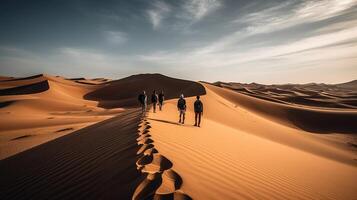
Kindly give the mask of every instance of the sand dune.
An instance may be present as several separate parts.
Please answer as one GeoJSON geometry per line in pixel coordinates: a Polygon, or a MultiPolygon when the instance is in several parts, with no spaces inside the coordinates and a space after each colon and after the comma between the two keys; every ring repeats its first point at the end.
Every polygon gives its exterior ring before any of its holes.
{"type": "Polygon", "coordinates": [[[357,133],[357,124],[355,123],[357,120],[357,111],[350,109],[331,109],[316,107],[305,107],[295,106],[291,104],[286,104],[270,101],[266,99],[255,98],[248,95],[237,93],[224,89],[210,87],[219,94],[224,96],[227,99],[236,104],[255,112],[257,112],[266,117],[282,124],[292,127],[296,127],[310,132],[323,133],[357,133]]]}
{"type": "Polygon", "coordinates": [[[282,103],[304,106],[316,107],[321,108],[345,108],[356,109],[357,99],[356,91],[357,85],[357,80],[349,82],[340,84],[329,85],[327,84],[317,84],[313,83],[309,84],[298,84],[276,85],[265,85],[253,83],[252,84],[230,83],[218,82],[214,83],[214,85],[234,90],[243,94],[246,94],[255,97],[275,102],[282,103]]]}
{"type": "Polygon", "coordinates": [[[137,153],[140,156],[136,163],[138,170],[147,176],[137,187],[133,195],[132,199],[136,200],[145,199],[191,199],[191,197],[186,194],[180,189],[182,184],[182,179],[179,174],[172,170],[173,165],[171,161],[161,154],[155,149],[154,142],[151,138],[150,131],[151,127],[149,122],[145,119],[144,119],[139,130],[139,134],[140,136],[137,140],[140,147],[137,153]]]}
{"type": "Polygon", "coordinates": [[[228,83],[218,82],[213,85],[172,78],[158,74],[140,74],[118,80],[77,78],[71,79],[43,74],[24,78],[0,77],[0,153],[1,199],[187,199],[356,199],[357,172],[356,141],[357,126],[356,95],[356,81],[343,84],[272,85],[228,83]],[[163,111],[142,115],[136,104],[138,92],[146,90],[149,96],[153,89],[165,91],[166,100],[163,111]],[[193,104],[195,95],[201,95],[204,103],[204,112],[202,128],[193,127],[193,104]],[[188,112],[185,126],[178,124],[177,99],[182,92],[187,96],[188,112]]]}
{"type": "MultiPolygon", "coordinates": [[[[280,123],[270,117],[234,101],[242,96],[235,92],[209,85],[205,85],[207,94],[201,98],[205,104],[204,121],[201,129],[193,126],[192,107],[194,99],[190,98],[188,102],[188,124],[184,126],[177,124],[178,116],[175,99],[166,103],[163,112],[149,114],[148,119],[152,126],[151,133],[157,150],[167,156],[173,164],[173,168],[183,179],[182,190],[195,199],[354,199],[357,195],[355,188],[357,177],[357,168],[356,155],[353,151],[328,143],[323,139],[303,130],[280,123]]],[[[276,109],[270,106],[265,109],[276,109]]],[[[259,105],[258,101],[253,105],[259,105]]]]}
{"type": "Polygon", "coordinates": [[[135,165],[137,158],[136,152],[139,148],[136,142],[136,133],[141,117],[140,113],[138,109],[130,109],[122,112],[115,117],[98,123],[31,149],[0,161],[0,174],[1,178],[0,185],[1,190],[0,195],[0,199],[130,199],[136,187],[144,178],[137,170],[135,165]]]}
{"type": "Polygon", "coordinates": [[[142,74],[138,75],[135,75],[125,78],[111,82],[106,86],[85,95],[85,99],[99,101],[99,106],[106,108],[136,106],[137,104],[137,99],[138,91],[146,90],[147,94],[151,96],[152,90],[156,89],[159,91],[164,90],[166,99],[177,98],[181,93],[185,93],[187,97],[188,96],[192,96],[198,94],[204,94],[205,92],[204,88],[198,83],[191,81],[184,80],[171,78],[160,74],[142,74]]]}
{"type": "Polygon", "coordinates": [[[82,84],[59,77],[41,74],[34,76],[22,78],[14,78],[0,82],[1,87],[0,92],[0,114],[2,118],[0,125],[0,159],[2,159],[27,149],[95,123],[110,118],[122,110],[116,109],[108,110],[97,107],[98,102],[86,100],[82,97],[89,92],[97,89],[103,85],[92,85],[82,84]]]}

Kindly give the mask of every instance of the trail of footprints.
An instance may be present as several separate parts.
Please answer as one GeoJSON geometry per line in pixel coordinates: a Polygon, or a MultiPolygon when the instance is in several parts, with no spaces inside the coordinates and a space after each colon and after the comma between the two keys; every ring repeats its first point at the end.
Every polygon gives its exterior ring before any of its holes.
{"type": "Polygon", "coordinates": [[[144,118],[139,126],[138,132],[139,136],[137,139],[140,148],[136,154],[140,155],[136,163],[137,167],[142,173],[146,174],[146,178],[139,184],[134,193],[132,199],[135,200],[151,199],[160,200],[187,200],[191,199],[188,195],[181,191],[180,188],[182,183],[182,179],[175,171],[171,169],[173,165],[172,162],[158,152],[155,148],[149,131],[151,127],[149,122],[144,118]]]}

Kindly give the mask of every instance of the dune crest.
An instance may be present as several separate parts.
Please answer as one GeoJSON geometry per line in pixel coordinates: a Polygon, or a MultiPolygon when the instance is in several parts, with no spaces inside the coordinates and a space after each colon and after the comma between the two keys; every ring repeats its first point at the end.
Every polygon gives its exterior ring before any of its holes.
{"type": "Polygon", "coordinates": [[[241,85],[219,82],[214,85],[172,78],[158,74],[140,74],[118,80],[75,78],[70,79],[42,74],[24,78],[0,77],[0,158],[0,172],[5,181],[1,181],[1,199],[21,199],[57,197],[63,199],[83,198],[88,199],[272,199],[355,199],[357,182],[356,137],[356,115],[354,93],[355,81],[334,86],[322,84],[263,86],[256,83],[241,85]],[[150,94],[154,90],[164,90],[166,99],[163,110],[153,113],[151,108],[146,116],[142,116],[137,105],[137,94],[145,89],[150,103],[150,94]],[[201,128],[193,127],[193,105],[196,95],[200,95],[204,105],[204,113],[201,128]],[[178,124],[177,99],[182,92],[187,97],[186,125],[178,124]]]}
{"type": "Polygon", "coordinates": [[[66,79],[62,77],[43,74],[21,78],[12,78],[2,79],[0,83],[0,115],[2,119],[0,123],[0,159],[2,159],[43,143],[70,133],[74,131],[109,118],[122,111],[122,109],[113,109],[109,110],[97,107],[98,102],[94,101],[84,100],[84,95],[103,86],[106,83],[99,79],[98,84],[85,84],[66,79]],[[30,137],[22,137],[28,135],[30,137]]]}
{"type": "Polygon", "coordinates": [[[140,147],[139,151],[136,153],[140,156],[136,163],[137,169],[147,176],[137,187],[134,193],[132,198],[133,200],[150,199],[175,199],[179,200],[184,199],[192,199],[180,189],[182,184],[182,180],[180,176],[172,169],[173,165],[169,159],[162,155],[155,149],[154,142],[151,138],[150,131],[151,127],[145,116],[144,116],[140,125],[139,132],[138,131],[139,136],[137,140],[140,147]]]}
{"type": "MultiPolygon", "coordinates": [[[[162,112],[149,113],[148,120],[151,124],[150,135],[155,142],[155,149],[170,158],[174,169],[183,179],[182,189],[194,199],[354,199],[357,195],[354,187],[357,183],[357,164],[354,150],[341,145],[334,145],[318,135],[295,127],[288,121],[282,122],[251,108],[260,104],[262,100],[249,98],[233,91],[206,84],[205,83],[206,95],[201,96],[204,106],[203,122],[201,128],[194,127],[193,108],[194,97],[187,98],[188,107],[185,125],[177,124],[178,114],[176,106],[176,100],[167,101],[162,112]],[[252,102],[250,107],[240,101],[252,102]]],[[[275,107],[270,106],[271,102],[264,108],[276,112],[275,107]]]]}

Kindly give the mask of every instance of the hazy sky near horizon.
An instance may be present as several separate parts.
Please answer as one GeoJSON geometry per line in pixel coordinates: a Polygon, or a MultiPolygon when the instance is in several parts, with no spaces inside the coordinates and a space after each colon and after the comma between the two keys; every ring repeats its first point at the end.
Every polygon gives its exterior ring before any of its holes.
{"type": "Polygon", "coordinates": [[[131,74],[156,72],[175,77],[195,80],[273,83],[296,83],[317,82],[336,83],[357,79],[357,0],[141,0],[104,0],[100,1],[86,0],[65,0],[61,1],[43,0],[2,0],[0,6],[0,75],[23,76],[45,73],[70,77],[99,77],[120,78],[131,74]]]}

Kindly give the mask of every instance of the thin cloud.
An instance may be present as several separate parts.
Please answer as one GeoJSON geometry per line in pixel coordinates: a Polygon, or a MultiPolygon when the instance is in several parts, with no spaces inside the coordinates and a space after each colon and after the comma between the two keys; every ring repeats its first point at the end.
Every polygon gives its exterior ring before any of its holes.
{"type": "MultiPolygon", "coordinates": [[[[121,1],[108,4],[101,3],[85,4],[85,15],[78,15],[78,20],[69,20],[73,16],[77,16],[76,9],[63,9],[67,29],[58,29],[54,28],[30,30],[23,25],[22,14],[14,5],[5,15],[11,22],[4,25],[4,30],[0,36],[0,65],[1,71],[19,74],[33,70],[58,72],[65,71],[69,74],[76,73],[101,74],[106,73],[113,77],[113,73],[154,71],[159,72],[169,72],[174,75],[185,74],[183,78],[227,80],[239,80],[244,73],[247,79],[260,82],[271,78],[265,74],[276,75],[283,71],[300,72],[294,76],[304,79],[310,69],[330,67],[332,74],[340,74],[339,80],[356,75],[357,36],[357,0],[307,0],[267,1],[193,0],[172,1],[164,0],[154,0],[150,1],[121,1]],[[46,37],[39,38],[37,31],[45,32],[46,37]]],[[[35,17],[28,17],[29,23],[43,27],[37,17],[54,21],[48,13],[40,12],[45,8],[30,7],[37,13],[35,17]]],[[[321,76],[324,80],[329,81],[330,76],[322,71],[321,76]]],[[[64,8],[73,8],[70,3],[64,8]]]]}
{"type": "Polygon", "coordinates": [[[295,26],[303,24],[315,22],[338,16],[345,13],[351,8],[357,4],[356,0],[321,0],[319,1],[306,1],[302,3],[297,5],[293,5],[291,1],[263,10],[250,14],[238,20],[234,20],[234,22],[248,24],[247,31],[251,34],[255,34],[271,32],[284,29],[295,26]]]}
{"type": "Polygon", "coordinates": [[[105,31],[105,36],[108,43],[114,44],[119,45],[117,44],[122,44],[126,42],[127,42],[128,38],[127,39],[127,34],[123,32],[117,31],[105,31]]]}
{"type": "Polygon", "coordinates": [[[195,22],[200,20],[211,12],[215,10],[220,7],[222,3],[218,0],[188,0],[183,6],[183,7],[185,11],[184,15],[181,16],[183,17],[190,18],[195,22]]]}
{"type": "MultiPolygon", "coordinates": [[[[357,39],[357,28],[353,27],[347,28],[339,31],[303,38],[295,42],[280,45],[264,46],[245,51],[239,51],[223,50],[216,52],[209,52],[200,50],[196,50],[176,52],[162,52],[162,51],[149,55],[143,56],[140,58],[151,62],[171,64],[186,66],[195,66],[203,68],[213,68],[241,66],[241,67],[248,63],[262,61],[271,59],[278,60],[280,55],[280,60],[289,58],[292,63],[298,63],[301,59],[301,55],[309,55],[304,52],[313,52],[316,58],[322,59],[328,57],[337,59],[346,55],[351,56],[351,54],[355,54],[357,50],[356,46],[334,46],[334,44],[339,44],[346,41],[357,39]],[[317,56],[319,51],[322,55],[317,56]]],[[[265,66],[269,66],[269,62],[265,62],[265,66]]]]}
{"type": "MultiPolygon", "coordinates": [[[[237,24],[239,29],[223,37],[208,45],[197,49],[196,53],[209,53],[223,51],[229,47],[237,45],[241,41],[255,35],[264,34],[279,31],[299,25],[306,24],[323,20],[341,15],[347,12],[353,12],[348,10],[357,4],[357,0],[323,0],[319,1],[306,1],[297,5],[293,4],[293,1],[288,1],[284,3],[251,13],[244,16],[240,16],[238,20],[233,20],[232,23],[237,24]]],[[[347,26],[341,25],[339,30],[341,30],[341,26],[346,27],[350,27],[354,22],[350,22],[347,26]]],[[[324,28],[324,32],[325,30],[334,28],[329,26],[324,28]]]]}
{"type": "Polygon", "coordinates": [[[149,20],[151,23],[153,27],[153,29],[156,29],[160,27],[162,21],[171,10],[170,6],[164,2],[162,1],[155,1],[152,5],[153,8],[148,10],[147,9],[147,13],[149,20]]]}

